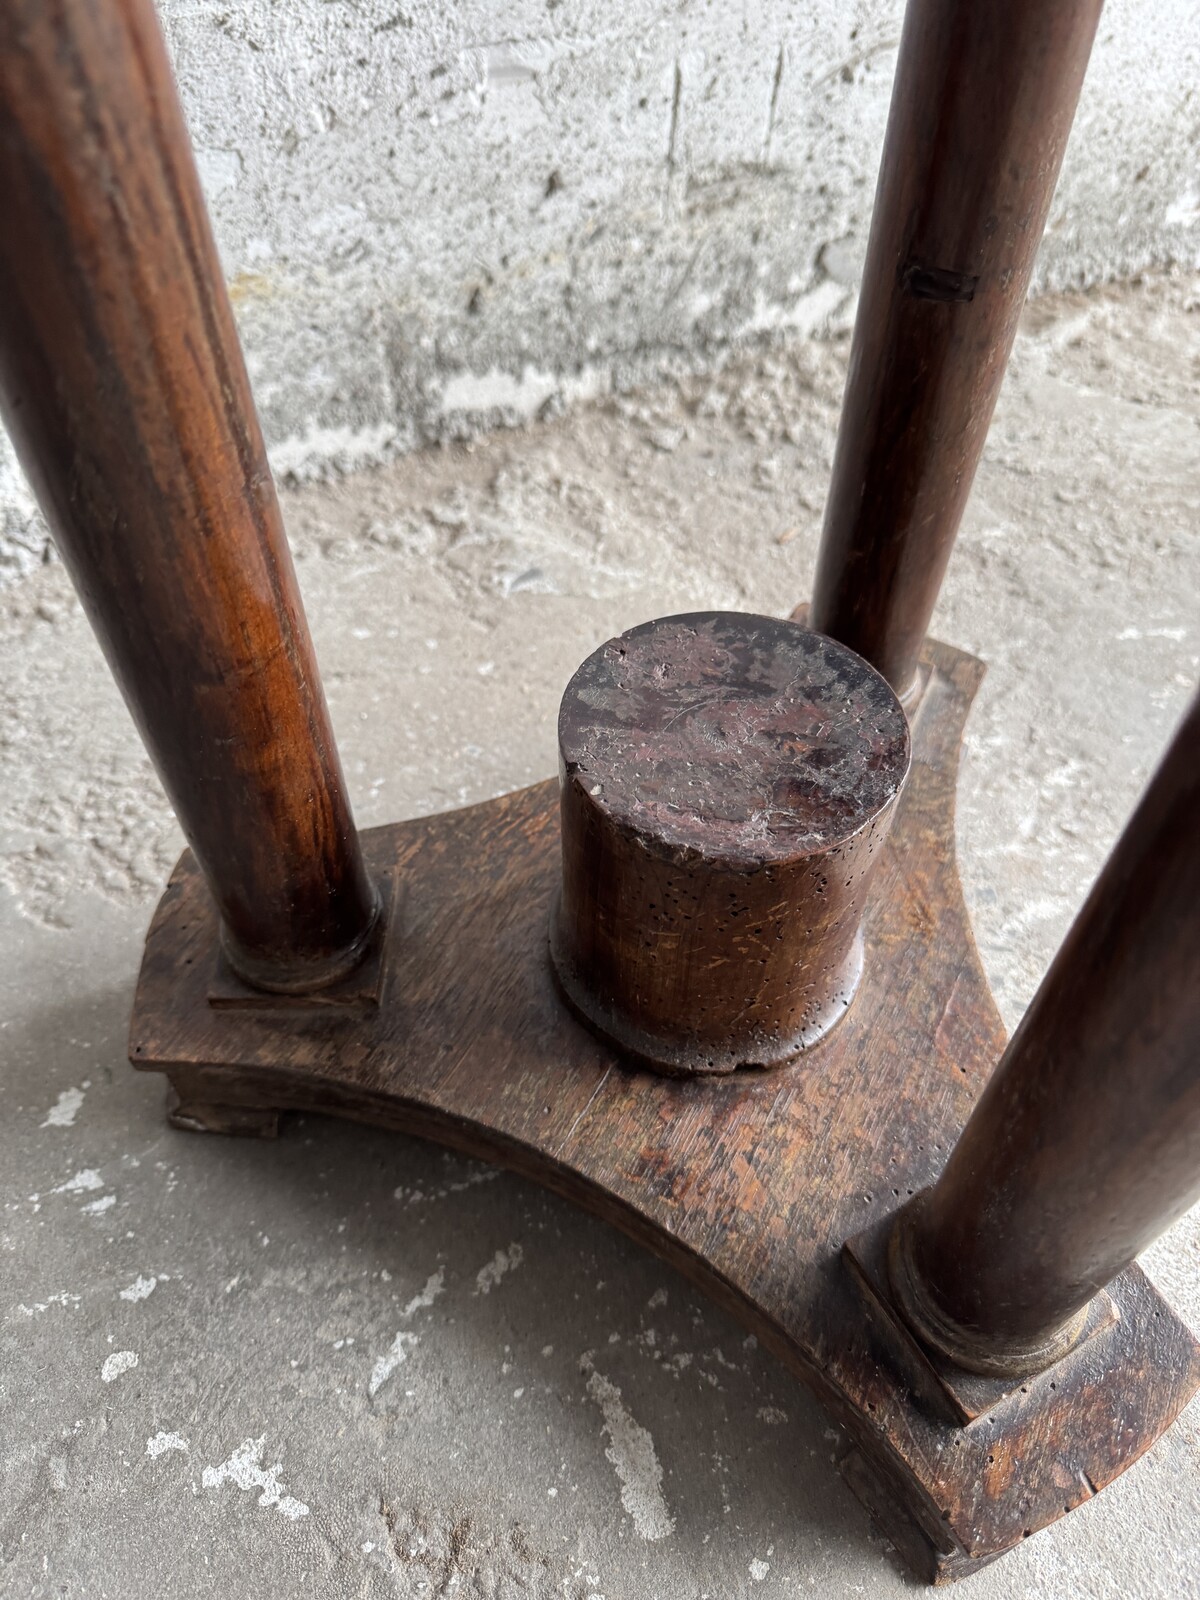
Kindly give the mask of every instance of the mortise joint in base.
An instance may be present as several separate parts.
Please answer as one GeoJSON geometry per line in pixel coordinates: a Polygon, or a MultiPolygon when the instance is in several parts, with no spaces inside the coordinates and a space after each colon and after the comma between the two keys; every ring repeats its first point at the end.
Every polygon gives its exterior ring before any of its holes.
{"type": "Polygon", "coordinates": [[[888,1239],[886,1276],[888,1293],[904,1320],[924,1344],[967,1373],[1002,1379],[1017,1379],[1039,1373],[1065,1357],[1085,1337],[1096,1331],[1097,1309],[1108,1297],[1100,1294],[1051,1334],[1035,1341],[1007,1342],[1002,1347],[950,1319],[931,1296],[914,1261],[914,1231],[927,1193],[915,1196],[896,1218],[888,1239]]]}

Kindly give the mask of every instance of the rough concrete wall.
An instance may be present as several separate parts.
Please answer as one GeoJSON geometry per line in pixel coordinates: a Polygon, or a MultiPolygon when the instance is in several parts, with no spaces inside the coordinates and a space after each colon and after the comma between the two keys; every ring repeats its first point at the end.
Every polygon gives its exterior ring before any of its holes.
{"type": "MultiPolygon", "coordinates": [[[[712,365],[736,341],[782,328],[819,336],[846,326],[865,241],[903,0],[745,0],[735,6],[674,0],[290,0],[159,0],[277,472],[303,478],[373,461],[428,439],[498,423],[672,369],[712,365]]],[[[1200,265],[1200,10],[1193,0],[1109,0],[1039,267],[1038,286],[1080,286],[1168,263],[1200,265]]],[[[0,455],[0,573],[38,558],[43,536],[11,459],[0,455]]]]}

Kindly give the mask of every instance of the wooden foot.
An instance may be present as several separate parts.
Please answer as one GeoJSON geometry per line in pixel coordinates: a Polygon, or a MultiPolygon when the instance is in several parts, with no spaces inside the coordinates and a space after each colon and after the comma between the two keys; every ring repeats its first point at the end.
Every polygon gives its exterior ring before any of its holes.
{"type": "Polygon", "coordinates": [[[168,1125],[181,1131],[196,1132],[274,1139],[279,1132],[280,1112],[277,1108],[263,1108],[246,1105],[221,1105],[195,1098],[190,1091],[186,1073],[177,1074],[179,1088],[173,1078],[168,1088],[166,1104],[168,1125]]]}
{"type": "Polygon", "coordinates": [[[846,1019],[796,1061],[777,1070],[680,1081],[634,1066],[572,1017],[553,982],[546,935],[561,872],[557,785],[549,782],[464,811],[375,829],[362,840],[372,878],[396,882],[375,1005],[213,1004],[220,995],[218,918],[192,856],[181,859],[149,931],[132,1024],[131,1057],[138,1068],[167,1071],[182,1096],[180,1112],[204,1126],[269,1133],[265,1107],[328,1112],[427,1136],[521,1172],[619,1226],[693,1279],[811,1385],[850,1438],[845,1476],[914,1568],[930,1581],[958,1578],[1062,1515],[1118,1475],[1162,1433],[1200,1384],[1200,1347],[1135,1267],[1110,1286],[1112,1315],[1048,1372],[1009,1385],[975,1377],[959,1395],[892,1314],[868,1249],[852,1260],[842,1245],[882,1229],[905,1202],[936,1179],[1005,1042],[967,922],[954,860],[954,792],[961,730],[983,666],[972,658],[936,643],[927,648],[928,685],[914,721],[912,766],[866,911],[864,975],[846,1019]]]}

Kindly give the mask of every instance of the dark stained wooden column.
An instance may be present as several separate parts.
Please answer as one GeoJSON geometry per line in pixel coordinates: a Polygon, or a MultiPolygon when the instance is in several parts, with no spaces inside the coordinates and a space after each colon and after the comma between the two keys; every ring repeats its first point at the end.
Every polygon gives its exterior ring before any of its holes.
{"type": "Polygon", "coordinates": [[[1197,697],[1134,816],[1113,852],[937,1181],[902,1218],[892,1250],[892,1283],[913,1322],[948,1353],[976,1370],[1006,1373],[1037,1369],[1070,1344],[1087,1301],[1200,1196],[1200,701],[1197,697]]]}
{"type": "Polygon", "coordinates": [[[1101,0],[909,0],[898,60],[809,625],[842,641],[869,660],[903,697],[914,687],[915,666],[988,430],[1065,147],[1100,11],[1101,0]]]}
{"type": "Polygon", "coordinates": [[[219,905],[228,953],[243,977],[266,988],[303,989],[327,983],[354,963],[367,941],[375,903],[363,866],[263,444],[176,92],[151,0],[5,0],[0,9],[0,385],[4,418],[79,593],[219,905]]]}

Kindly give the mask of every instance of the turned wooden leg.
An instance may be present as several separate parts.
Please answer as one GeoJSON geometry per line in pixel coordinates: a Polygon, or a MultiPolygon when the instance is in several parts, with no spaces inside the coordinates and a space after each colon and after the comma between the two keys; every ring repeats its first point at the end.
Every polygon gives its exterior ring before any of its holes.
{"type": "Polygon", "coordinates": [[[899,55],[809,625],[848,644],[885,675],[902,698],[914,692],[916,663],[988,430],[1058,173],[1100,10],[1101,0],[1015,0],[981,6],[969,0],[909,0],[899,55]]]}
{"type": "Polygon", "coordinates": [[[267,989],[302,990],[331,982],[356,962],[368,943],[376,902],[363,865],[261,436],[180,108],[151,0],[11,0],[0,11],[0,402],[14,444],[221,912],[226,953],[244,979],[267,989]]]}
{"type": "Polygon", "coordinates": [[[1198,696],[936,1182],[903,1213],[891,1242],[890,1279],[906,1314],[927,1340],[971,1370],[1011,1375],[1040,1369],[1069,1347],[1084,1325],[1087,1302],[1200,1196],[1200,703],[1198,696]]]}

